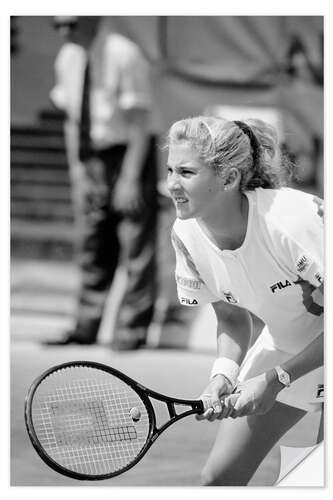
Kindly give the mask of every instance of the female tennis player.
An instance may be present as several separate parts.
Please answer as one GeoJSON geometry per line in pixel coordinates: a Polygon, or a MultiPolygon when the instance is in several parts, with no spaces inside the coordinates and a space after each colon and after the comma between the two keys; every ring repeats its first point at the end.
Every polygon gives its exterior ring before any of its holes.
{"type": "Polygon", "coordinates": [[[168,133],[168,189],[175,204],[177,218],[172,229],[172,240],[176,255],[176,279],[180,303],[189,306],[199,306],[211,303],[217,316],[217,357],[212,368],[210,380],[201,397],[205,403],[205,413],[197,419],[222,420],[220,430],[203,472],[203,483],[207,485],[246,485],[264,458],[279,439],[309,411],[322,410],[323,392],[323,235],[322,201],[312,195],[286,187],[288,166],[279,149],[276,131],[263,121],[234,122],[214,117],[198,117],[175,122],[168,133]],[[266,326],[255,342],[251,345],[252,319],[251,313],[262,319],[266,326]]]}

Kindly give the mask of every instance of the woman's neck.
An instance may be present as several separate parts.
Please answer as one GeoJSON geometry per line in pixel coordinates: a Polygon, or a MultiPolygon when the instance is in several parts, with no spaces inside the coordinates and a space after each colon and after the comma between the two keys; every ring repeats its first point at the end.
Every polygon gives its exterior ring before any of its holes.
{"type": "Polygon", "coordinates": [[[221,207],[219,211],[201,218],[197,218],[197,222],[211,241],[222,250],[234,250],[238,248],[243,244],[247,231],[248,221],[249,203],[247,197],[243,194],[240,193],[236,196],[230,196],[221,207]]]}

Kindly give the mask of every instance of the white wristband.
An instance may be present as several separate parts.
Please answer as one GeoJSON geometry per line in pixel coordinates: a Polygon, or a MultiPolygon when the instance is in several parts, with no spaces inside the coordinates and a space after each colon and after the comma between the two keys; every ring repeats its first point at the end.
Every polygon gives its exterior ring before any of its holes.
{"type": "Polygon", "coordinates": [[[230,382],[234,388],[236,385],[240,369],[239,365],[234,361],[230,359],[225,357],[220,357],[222,358],[217,358],[214,362],[211,372],[210,379],[220,374],[225,376],[230,382]]]}

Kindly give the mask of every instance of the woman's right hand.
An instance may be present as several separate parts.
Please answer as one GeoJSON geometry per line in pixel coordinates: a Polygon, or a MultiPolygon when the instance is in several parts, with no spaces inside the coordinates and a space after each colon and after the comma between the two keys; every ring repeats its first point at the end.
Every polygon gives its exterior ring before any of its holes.
{"type": "Polygon", "coordinates": [[[226,402],[224,402],[224,398],[230,394],[230,384],[223,375],[216,375],[210,382],[199,398],[203,401],[204,407],[204,413],[195,416],[198,421],[204,420],[213,421],[217,419],[220,420],[229,416],[233,409],[234,404],[238,398],[238,393],[233,394],[226,398],[226,402]]]}

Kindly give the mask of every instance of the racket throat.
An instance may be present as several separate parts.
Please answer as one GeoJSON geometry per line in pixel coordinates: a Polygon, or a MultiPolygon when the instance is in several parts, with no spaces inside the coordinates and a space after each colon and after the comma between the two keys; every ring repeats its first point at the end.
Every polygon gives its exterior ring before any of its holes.
{"type": "Polygon", "coordinates": [[[174,403],[169,402],[168,404],[167,402],[167,406],[170,418],[173,418],[178,416],[176,411],[174,403]]]}
{"type": "Polygon", "coordinates": [[[179,420],[192,414],[196,414],[202,412],[202,401],[194,401],[190,403],[175,402],[169,401],[165,401],[169,415],[170,419],[163,424],[159,427],[155,426],[154,435],[154,440],[165,430],[171,425],[179,420]],[[186,411],[182,411],[184,406],[188,408],[186,411]]]}

